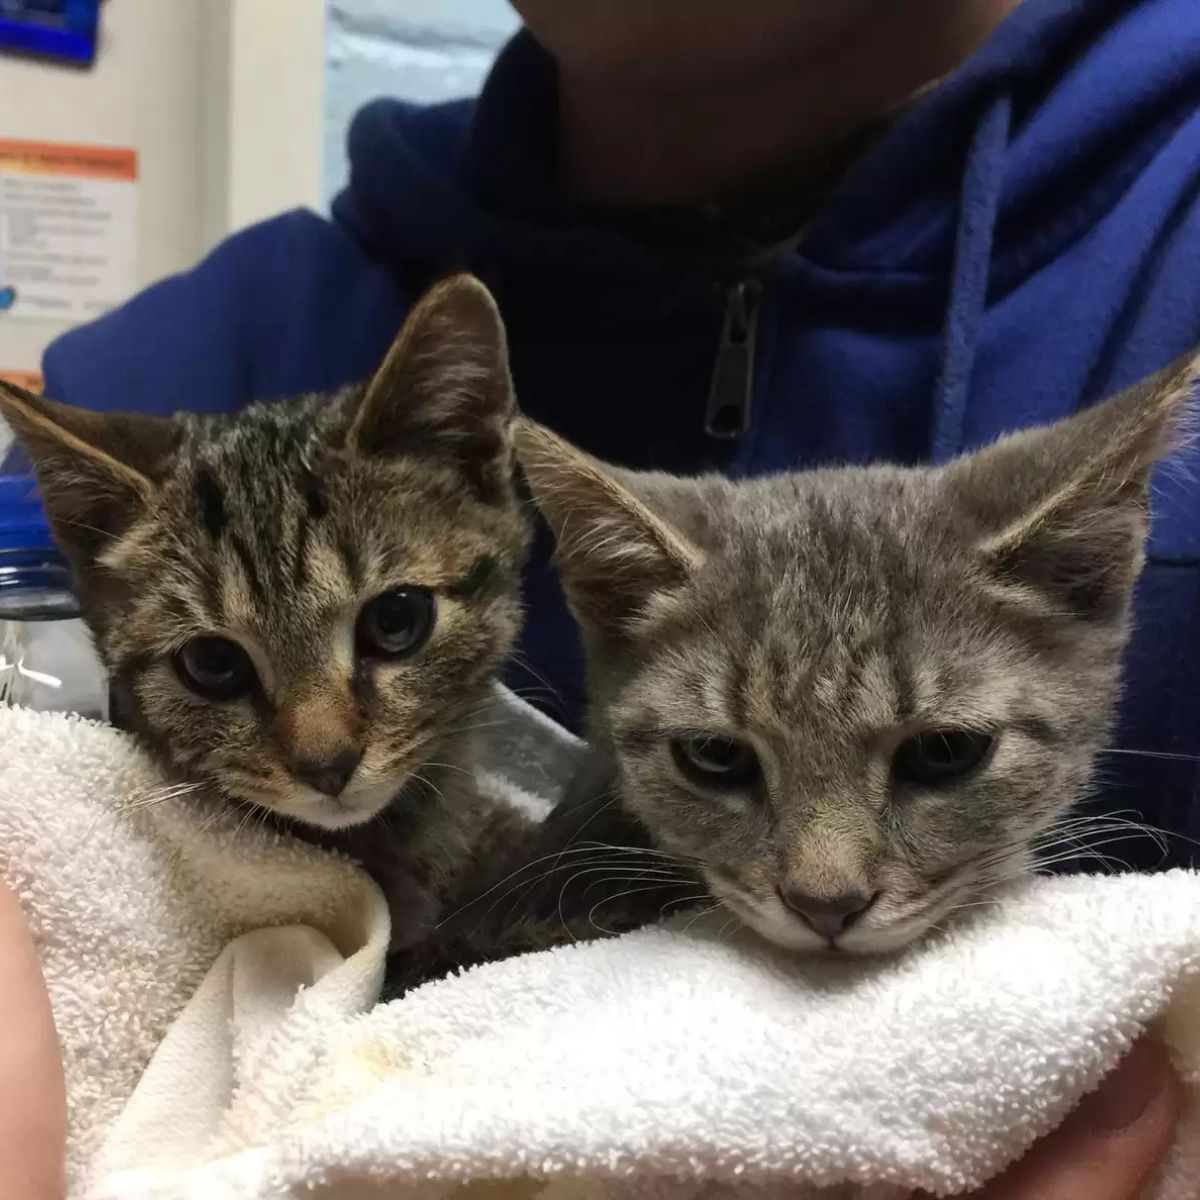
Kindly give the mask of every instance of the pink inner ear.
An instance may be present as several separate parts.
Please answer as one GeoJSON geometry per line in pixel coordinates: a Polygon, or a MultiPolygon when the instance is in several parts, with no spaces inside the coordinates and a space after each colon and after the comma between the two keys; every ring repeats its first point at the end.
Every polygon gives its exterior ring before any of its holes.
{"type": "Polygon", "coordinates": [[[575,612],[586,626],[601,633],[620,634],[661,595],[680,588],[701,563],[701,555],[683,536],[650,510],[606,468],[543,427],[522,419],[517,428],[518,457],[540,509],[559,542],[556,557],[575,612]]]}
{"type": "Polygon", "coordinates": [[[361,453],[377,457],[416,457],[440,462],[459,473],[468,487],[487,503],[495,503],[511,495],[512,453],[508,429],[516,410],[508,369],[503,330],[493,304],[481,285],[458,278],[437,287],[412,314],[364,396],[350,436],[350,444],[361,453]]]}
{"type": "Polygon", "coordinates": [[[942,469],[940,474],[949,506],[972,517],[979,525],[986,553],[990,544],[1003,545],[1031,535],[1039,525],[1064,528],[1073,524],[1081,528],[1111,508],[1146,509],[1149,478],[1155,462],[1166,453],[1186,413],[1198,362],[1192,359],[1178,363],[1107,400],[1056,423],[1014,433],[942,469]]]}
{"type": "MultiPolygon", "coordinates": [[[[479,423],[507,424],[515,412],[503,324],[489,292],[475,278],[461,274],[435,285],[412,311],[367,388],[351,439],[366,453],[402,453],[416,442],[472,438],[479,423]]],[[[475,453],[488,453],[485,447],[477,447],[475,453]]]]}
{"type": "Polygon", "coordinates": [[[1001,584],[1015,584],[1030,589],[1049,605],[1046,616],[1056,613],[1084,620],[1112,620],[1121,617],[1129,604],[1132,586],[1142,566],[1148,521],[1146,509],[1138,493],[1133,500],[1120,500],[1075,512],[1061,511],[1006,541],[999,539],[987,550],[988,569],[1001,584]]]}

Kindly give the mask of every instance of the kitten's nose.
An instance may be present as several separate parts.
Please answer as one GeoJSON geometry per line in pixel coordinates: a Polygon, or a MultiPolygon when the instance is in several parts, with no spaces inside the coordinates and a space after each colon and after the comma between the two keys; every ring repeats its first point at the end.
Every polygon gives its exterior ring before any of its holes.
{"type": "Polygon", "coordinates": [[[362,759],[362,752],[355,748],[346,748],[329,760],[317,760],[301,759],[294,764],[293,773],[301,780],[317,790],[332,797],[338,796],[343,790],[362,759]]]}
{"type": "Polygon", "coordinates": [[[781,887],[778,892],[783,903],[809,925],[818,934],[832,940],[849,928],[871,905],[878,894],[870,895],[860,892],[848,892],[832,898],[820,898],[810,895],[795,887],[781,887]]]}

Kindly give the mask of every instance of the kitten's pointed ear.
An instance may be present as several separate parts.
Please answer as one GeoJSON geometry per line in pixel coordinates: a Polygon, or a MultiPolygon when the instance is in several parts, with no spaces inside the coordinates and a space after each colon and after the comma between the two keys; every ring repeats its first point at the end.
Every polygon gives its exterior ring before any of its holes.
{"type": "Polygon", "coordinates": [[[1122,615],[1142,563],[1149,516],[1149,487],[1152,467],[1181,437],[1200,360],[1191,354],[1114,397],[1055,425],[1016,433],[946,468],[944,478],[952,503],[971,514],[982,530],[979,552],[990,577],[1062,612],[1093,621],[1122,615]]]}
{"type": "Polygon", "coordinates": [[[101,414],[36,396],[12,384],[0,380],[0,412],[31,459],[48,516],[61,546],[79,560],[91,562],[109,540],[123,533],[151,500],[161,473],[174,451],[178,429],[170,418],[128,413],[101,414]]]}
{"type": "Polygon", "coordinates": [[[457,468],[485,500],[497,499],[512,484],[511,422],[516,412],[503,325],[496,304],[482,282],[462,273],[436,284],[413,309],[377,373],[368,385],[348,438],[350,447],[368,456],[428,455],[457,468]]]}
{"type": "Polygon", "coordinates": [[[684,536],[647,508],[604,466],[536,423],[520,418],[515,431],[518,458],[535,500],[557,540],[556,559],[572,609],[586,630],[603,635],[618,636],[643,613],[656,596],[680,588],[701,565],[701,554],[684,536]]]}

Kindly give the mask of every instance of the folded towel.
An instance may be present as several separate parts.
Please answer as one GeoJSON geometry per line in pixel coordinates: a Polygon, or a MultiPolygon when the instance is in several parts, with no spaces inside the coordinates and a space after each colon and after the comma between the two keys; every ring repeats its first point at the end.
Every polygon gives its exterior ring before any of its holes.
{"type": "MultiPolygon", "coordinates": [[[[336,959],[336,1011],[341,1015],[370,1008],[378,997],[389,930],[386,904],[370,878],[350,864],[300,842],[251,828],[241,812],[217,821],[211,808],[195,808],[185,789],[169,786],[127,736],[91,721],[0,706],[0,872],[21,900],[37,944],[63,1048],[69,1110],[68,1179],[71,1195],[82,1194],[100,1146],[175,1018],[208,975],[209,988],[224,968],[233,993],[247,1001],[238,942],[216,967],[221,952],[241,934],[277,925],[262,940],[264,964],[295,943],[312,966],[300,982],[311,984],[336,959]]],[[[547,720],[505,693],[483,766],[491,789],[520,807],[540,813],[555,798],[555,779],[569,777],[582,747],[547,720]]],[[[239,1080],[227,1077],[190,1075],[177,1101],[185,1113],[198,1105],[223,1106],[239,1080]]],[[[296,987],[282,974],[276,982],[291,1002],[296,987]]],[[[318,1004],[323,990],[316,986],[304,1001],[318,1004]]],[[[158,1119],[170,1121],[170,1108],[156,1104],[158,1119]]],[[[164,1056],[186,1029],[163,1044],[164,1056]]]]}
{"type": "Polygon", "coordinates": [[[137,809],[128,800],[154,785],[152,774],[121,735],[76,721],[0,713],[0,855],[31,916],[64,1040],[72,1111],[72,1191],[94,1199],[445,1196],[464,1183],[500,1196],[717,1195],[785,1183],[858,1184],[842,1194],[895,1198],[917,1185],[947,1195],[979,1184],[1055,1125],[1147,1026],[1161,1031],[1187,1084],[1189,1104],[1175,1150],[1152,1194],[1162,1200],[1192,1200],[1200,1172],[1200,879],[1193,875],[1038,880],[911,953],[888,961],[809,960],[783,955],[719,919],[681,918],[672,926],[525,956],[431,984],[392,1004],[371,1008],[387,942],[387,910],[373,885],[349,865],[247,830],[203,830],[179,800],[137,809]]]}
{"type": "MultiPolygon", "coordinates": [[[[124,735],[81,719],[0,708],[0,858],[4,875],[25,909],[39,953],[63,1047],[69,1109],[68,1179],[76,1189],[109,1127],[127,1103],[145,1067],[170,1026],[232,938],[267,925],[293,923],[322,932],[338,952],[348,991],[356,988],[361,1008],[370,1007],[377,989],[389,930],[385,902],[369,879],[356,868],[290,840],[238,836],[228,824],[203,830],[204,819],[167,785],[124,735]]],[[[190,1080],[189,1090],[216,1081],[190,1080]]]]}

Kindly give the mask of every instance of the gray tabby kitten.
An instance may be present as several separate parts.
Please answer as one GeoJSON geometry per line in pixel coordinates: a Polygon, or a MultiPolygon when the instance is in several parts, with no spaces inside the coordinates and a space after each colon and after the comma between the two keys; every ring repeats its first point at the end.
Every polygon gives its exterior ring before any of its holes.
{"type": "Polygon", "coordinates": [[[204,796],[281,822],[307,839],[348,851],[377,875],[392,901],[396,944],[419,936],[440,899],[465,883],[515,817],[490,806],[474,790],[471,741],[494,677],[520,624],[519,574],[527,549],[528,523],[513,490],[511,426],[515,410],[502,325],[491,297],[475,279],[461,275],[437,285],[411,314],[380,370],[368,384],[217,416],[101,414],[59,404],[0,382],[0,410],[30,455],[57,540],[72,563],[83,613],[112,680],[121,715],[175,778],[197,784],[204,796]]]}
{"type": "Polygon", "coordinates": [[[594,739],[613,759],[623,808],[658,848],[695,869],[711,896],[747,925],[785,948],[871,953],[902,947],[1024,866],[1032,841],[1088,789],[1097,753],[1108,741],[1134,582],[1143,561],[1150,472],[1182,416],[1197,368],[1190,360],[1062,423],[1014,434],[942,468],[867,467],[800,472],[747,482],[634,473],[602,465],[531,422],[517,427],[518,458],[558,542],[558,565],[586,642],[594,739]]]}

